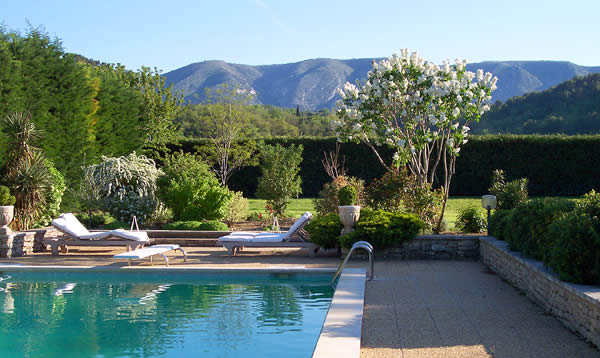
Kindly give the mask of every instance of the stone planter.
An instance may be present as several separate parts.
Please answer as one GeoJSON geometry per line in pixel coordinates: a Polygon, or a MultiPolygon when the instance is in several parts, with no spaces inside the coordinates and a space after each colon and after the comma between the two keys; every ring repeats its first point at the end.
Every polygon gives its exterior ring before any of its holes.
{"type": "Polygon", "coordinates": [[[0,206],[0,235],[6,235],[11,233],[11,229],[7,226],[12,222],[14,213],[14,208],[13,204],[8,206],[0,206]]]}
{"type": "Polygon", "coordinates": [[[353,227],[358,220],[360,216],[360,212],[361,206],[338,206],[338,208],[340,219],[344,227],[341,232],[341,235],[345,235],[355,230],[353,227]]]}

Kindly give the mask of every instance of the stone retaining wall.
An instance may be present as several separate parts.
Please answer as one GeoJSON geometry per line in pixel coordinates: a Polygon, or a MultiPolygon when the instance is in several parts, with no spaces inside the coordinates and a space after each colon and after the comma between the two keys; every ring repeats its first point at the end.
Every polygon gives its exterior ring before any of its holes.
{"type": "Polygon", "coordinates": [[[27,232],[15,232],[7,235],[0,235],[0,257],[15,257],[24,256],[33,253],[34,238],[34,234],[27,232]]]}
{"type": "Polygon", "coordinates": [[[501,277],[523,291],[531,299],[540,305],[549,313],[559,318],[566,326],[579,333],[600,348],[600,287],[571,284],[561,281],[539,261],[523,257],[519,253],[510,251],[507,243],[490,237],[481,239],[480,246],[480,260],[501,277]]]}
{"type": "Polygon", "coordinates": [[[394,248],[386,251],[386,255],[390,255],[399,256],[404,259],[478,259],[480,252],[479,244],[481,235],[422,235],[407,243],[400,248],[394,248]]]}
{"type": "Polygon", "coordinates": [[[43,228],[29,230],[27,231],[34,234],[33,252],[42,252],[46,251],[47,247],[42,240],[44,238],[51,238],[61,236],[64,234],[53,227],[47,227],[43,228]]]}

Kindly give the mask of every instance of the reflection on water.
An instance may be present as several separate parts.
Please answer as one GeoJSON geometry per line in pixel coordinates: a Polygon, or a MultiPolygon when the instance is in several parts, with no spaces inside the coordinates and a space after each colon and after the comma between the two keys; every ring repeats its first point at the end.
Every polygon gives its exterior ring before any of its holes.
{"type": "Polygon", "coordinates": [[[29,276],[18,273],[0,274],[0,357],[242,357],[310,357],[333,295],[327,277],[322,280],[271,277],[266,279],[233,280],[221,278],[191,282],[187,279],[155,278],[144,284],[139,279],[117,275],[70,276],[55,274],[48,277],[29,276]]]}

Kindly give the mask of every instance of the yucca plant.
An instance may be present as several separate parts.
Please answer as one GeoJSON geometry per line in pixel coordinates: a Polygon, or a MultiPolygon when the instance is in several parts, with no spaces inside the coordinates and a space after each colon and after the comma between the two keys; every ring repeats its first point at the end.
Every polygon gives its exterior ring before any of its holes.
{"type": "Polygon", "coordinates": [[[47,198],[52,188],[52,179],[41,150],[31,144],[40,138],[40,132],[36,129],[30,113],[11,113],[2,118],[0,125],[6,137],[6,181],[16,199],[15,206],[15,216],[19,223],[21,229],[30,229],[42,215],[43,210],[47,202],[47,198]]]}

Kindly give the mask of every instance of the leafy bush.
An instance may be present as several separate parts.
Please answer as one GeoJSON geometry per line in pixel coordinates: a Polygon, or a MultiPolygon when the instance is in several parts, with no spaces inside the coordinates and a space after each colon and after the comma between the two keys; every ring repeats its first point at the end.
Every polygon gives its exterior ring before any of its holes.
{"type": "Polygon", "coordinates": [[[338,215],[334,213],[327,214],[318,216],[312,219],[309,224],[305,226],[305,230],[309,233],[312,242],[326,249],[339,247],[339,243],[338,238],[340,235],[343,225],[340,220],[338,215]]]}
{"type": "Polygon", "coordinates": [[[489,235],[493,236],[501,240],[504,240],[504,230],[508,225],[508,218],[511,214],[511,210],[507,209],[496,209],[492,214],[490,218],[489,229],[489,235]]]}
{"type": "Polygon", "coordinates": [[[479,208],[475,206],[469,206],[460,208],[455,225],[457,229],[462,232],[469,233],[480,233],[486,231],[486,221],[485,214],[481,212],[479,208]]]}
{"type": "Polygon", "coordinates": [[[594,190],[589,191],[591,192],[585,194],[575,205],[575,209],[579,212],[586,215],[594,220],[596,224],[595,228],[600,234],[600,226],[597,225],[600,224],[600,194],[594,190]]]}
{"type": "Polygon", "coordinates": [[[105,227],[107,225],[114,222],[115,220],[110,214],[103,212],[99,211],[95,211],[90,213],[84,212],[74,214],[81,223],[89,228],[97,228],[101,226],[105,227]]]}
{"type": "Polygon", "coordinates": [[[248,214],[247,220],[250,221],[262,221],[262,215],[260,213],[254,212],[249,215],[248,214]]]}
{"type": "Polygon", "coordinates": [[[281,217],[285,216],[287,207],[291,198],[296,197],[302,193],[301,183],[301,179],[299,175],[303,149],[302,145],[296,146],[292,145],[286,148],[278,144],[275,146],[267,145],[263,147],[262,152],[263,161],[261,162],[262,175],[258,180],[258,186],[257,195],[259,198],[266,199],[276,216],[281,217]]]}
{"type": "Polygon", "coordinates": [[[219,221],[215,220],[203,221],[205,222],[197,221],[179,221],[167,224],[163,226],[163,229],[168,230],[183,230],[206,231],[228,231],[229,229],[227,225],[219,221]]]}
{"type": "Polygon", "coordinates": [[[425,228],[424,224],[416,215],[408,214],[394,213],[381,210],[377,210],[363,209],[353,232],[342,236],[339,239],[341,246],[348,248],[352,246],[355,242],[363,240],[372,244],[375,249],[382,249],[400,245],[405,242],[412,240],[419,232],[425,228]]]}
{"type": "Polygon", "coordinates": [[[313,200],[314,205],[316,212],[320,215],[325,215],[329,213],[337,213],[337,208],[339,205],[338,196],[338,192],[342,187],[351,186],[357,191],[357,205],[363,205],[364,189],[364,181],[353,177],[338,176],[334,181],[325,184],[319,194],[319,198],[313,200]]]}
{"type": "Polygon", "coordinates": [[[372,208],[394,212],[401,212],[403,209],[403,199],[405,195],[407,186],[409,185],[410,177],[407,170],[403,169],[404,170],[391,171],[387,171],[381,178],[373,180],[367,187],[366,193],[368,205],[372,208]]]}
{"type": "Polygon", "coordinates": [[[597,224],[597,219],[593,219],[579,211],[574,211],[558,219],[552,223],[548,229],[548,235],[554,238],[554,244],[550,252],[550,257],[547,261],[549,267],[557,273],[560,279],[577,283],[586,284],[600,284],[600,236],[597,230],[594,228],[597,224]]]}
{"type": "Polygon", "coordinates": [[[228,206],[233,194],[226,188],[222,187],[214,174],[207,165],[199,157],[189,154],[177,153],[166,158],[162,169],[165,174],[158,177],[159,197],[173,212],[174,218],[181,221],[206,219],[211,220],[224,218],[227,214],[228,206]]]}
{"type": "Polygon", "coordinates": [[[243,192],[234,192],[231,200],[228,206],[227,214],[225,217],[225,221],[227,225],[232,226],[234,222],[238,222],[243,221],[247,218],[248,214],[248,200],[243,197],[243,192]]]}
{"type": "Polygon", "coordinates": [[[173,211],[169,208],[163,203],[159,202],[155,210],[152,215],[148,218],[147,223],[150,224],[158,224],[158,225],[162,224],[167,223],[173,220],[173,211]]]}
{"type": "Polygon", "coordinates": [[[505,228],[504,233],[505,239],[512,250],[520,251],[525,255],[542,260],[548,255],[552,245],[553,237],[548,234],[548,226],[555,220],[574,208],[574,203],[566,199],[559,199],[547,198],[545,199],[534,199],[520,205],[512,210],[505,228]]]}
{"type": "Polygon", "coordinates": [[[102,226],[106,230],[124,229],[129,230],[131,226],[131,224],[118,220],[114,220],[102,226]]]}
{"type": "Polygon", "coordinates": [[[4,206],[13,205],[14,205],[16,200],[15,196],[11,195],[10,192],[9,188],[5,186],[0,186],[0,205],[4,206]]]}
{"type": "Polygon", "coordinates": [[[421,219],[427,229],[429,230],[433,229],[438,220],[443,202],[443,191],[440,189],[431,189],[430,184],[419,184],[416,180],[410,182],[405,196],[403,202],[407,212],[415,215],[421,219]]]}
{"type": "Polygon", "coordinates": [[[490,193],[496,196],[497,200],[497,209],[511,209],[517,207],[517,206],[526,202],[528,197],[528,178],[522,178],[506,183],[504,171],[500,169],[493,171],[492,178],[492,184],[489,189],[490,193]]]}
{"type": "Polygon", "coordinates": [[[63,196],[66,189],[66,185],[64,177],[55,167],[51,161],[46,159],[44,163],[47,170],[48,176],[50,181],[50,185],[46,194],[45,204],[40,208],[40,217],[35,224],[35,226],[42,227],[49,225],[51,221],[59,216],[61,212],[60,210],[63,196]]]}
{"type": "Polygon", "coordinates": [[[142,155],[139,156],[134,152],[128,155],[116,158],[102,157],[102,163],[85,168],[85,174],[94,184],[98,191],[98,197],[102,199],[106,210],[114,217],[124,222],[130,221],[132,217],[136,216],[139,222],[144,222],[154,211],[157,205],[157,201],[155,197],[156,187],[156,179],[162,172],[156,168],[155,162],[142,155]]]}
{"type": "Polygon", "coordinates": [[[357,199],[357,192],[355,188],[351,186],[346,186],[341,188],[338,192],[338,197],[339,205],[342,206],[347,206],[356,205],[357,199]]]}

